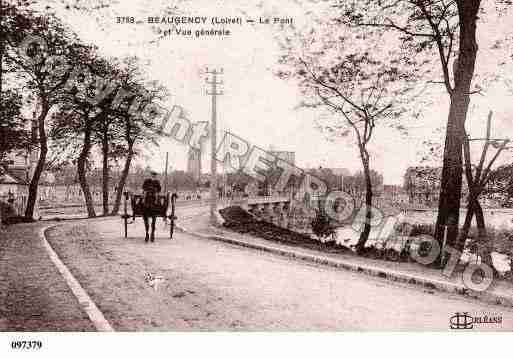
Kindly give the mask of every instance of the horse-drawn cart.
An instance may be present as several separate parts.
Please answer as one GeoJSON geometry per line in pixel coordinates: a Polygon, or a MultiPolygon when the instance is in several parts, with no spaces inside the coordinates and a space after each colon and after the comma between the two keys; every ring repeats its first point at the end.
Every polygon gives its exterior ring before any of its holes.
{"type": "Polygon", "coordinates": [[[149,208],[145,203],[144,196],[139,194],[134,194],[130,192],[124,192],[124,214],[120,216],[124,221],[124,229],[125,239],[128,235],[128,224],[134,223],[136,217],[158,217],[162,217],[165,221],[169,219],[170,232],[170,237],[172,240],[174,229],[174,222],[177,217],[175,215],[175,206],[176,198],[178,197],[176,193],[163,195],[157,195],[154,203],[149,208]],[[133,214],[128,213],[128,200],[133,214]],[[170,213],[168,214],[169,206],[170,208],[170,213]],[[132,218],[131,222],[128,221],[132,218]]]}

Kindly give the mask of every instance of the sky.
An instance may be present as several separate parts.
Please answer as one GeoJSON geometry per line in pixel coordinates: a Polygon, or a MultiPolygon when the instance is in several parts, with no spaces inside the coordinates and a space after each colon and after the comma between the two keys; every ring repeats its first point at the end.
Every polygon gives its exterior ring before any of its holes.
{"type": "MultiPolygon", "coordinates": [[[[284,81],[274,75],[280,51],[275,36],[283,30],[282,25],[248,24],[223,26],[233,32],[229,37],[195,37],[172,35],[158,41],[154,26],[147,23],[147,16],[169,16],[167,10],[176,5],[184,16],[229,17],[238,16],[255,19],[270,17],[292,18],[297,27],[309,23],[313,12],[322,10],[327,2],[304,4],[296,0],[236,0],[229,1],[197,0],[191,1],[129,0],[113,2],[110,7],[95,14],[87,15],[78,12],[57,10],[57,14],[85,41],[96,44],[104,55],[113,57],[138,56],[149,78],[158,80],[167,87],[172,95],[169,101],[161,105],[171,109],[175,103],[183,107],[192,121],[210,121],[210,97],[205,94],[207,87],[205,69],[223,69],[223,95],[218,98],[218,127],[220,131],[228,130],[261,148],[296,152],[296,164],[301,167],[317,167],[348,168],[352,173],[361,169],[361,163],[351,137],[330,143],[315,125],[321,114],[317,111],[296,108],[302,99],[296,83],[284,81]],[[117,16],[133,16],[140,24],[116,24],[117,16]]],[[[427,139],[437,139],[436,129],[445,126],[449,104],[448,96],[441,90],[432,92],[432,105],[424,111],[422,118],[413,122],[405,119],[409,126],[408,137],[388,128],[378,128],[371,146],[371,167],[383,173],[385,184],[400,184],[407,167],[419,164],[422,142],[427,139]]],[[[493,125],[497,134],[513,136],[513,92],[508,94],[502,82],[489,89],[485,96],[474,95],[469,120],[469,131],[476,136],[483,132],[483,119],[492,108],[497,118],[493,125]]],[[[146,149],[140,163],[162,171],[167,151],[173,169],[185,169],[188,149],[183,145],[164,138],[158,148],[146,149]]],[[[511,15],[480,27],[479,42],[484,49],[511,30],[511,15]]],[[[493,73],[497,59],[483,53],[478,59],[478,70],[493,73]]],[[[501,74],[506,77],[513,74],[510,70],[511,56],[501,74]]],[[[203,164],[203,172],[209,169],[207,144],[203,164]]],[[[213,26],[179,26],[194,30],[213,26]]],[[[163,30],[172,26],[159,25],[163,30]]]]}

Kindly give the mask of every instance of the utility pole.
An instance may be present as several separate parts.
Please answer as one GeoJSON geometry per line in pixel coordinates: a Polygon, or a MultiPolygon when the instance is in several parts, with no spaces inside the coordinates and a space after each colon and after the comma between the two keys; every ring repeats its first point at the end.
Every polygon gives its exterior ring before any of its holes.
{"type": "Polygon", "coordinates": [[[3,77],[3,62],[4,46],[3,25],[2,21],[3,19],[3,2],[4,1],[0,0],[0,96],[3,96],[2,91],[3,87],[3,81],[2,83],[3,77]]]}
{"type": "Polygon", "coordinates": [[[217,147],[217,96],[222,95],[222,91],[218,91],[218,85],[222,85],[223,82],[217,80],[217,76],[223,74],[223,68],[219,71],[215,69],[210,71],[207,67],[206,73],[211,75],[212,79],[210,81],[207,77],[206,83],[211,85],[211,91],[206,90],[207,95],[211,96],[212,101],[211,104],[212,108],[211,127],[211,168],[210,191],[210,221],[213,226],[217,224],[216,216],[218,191],[217,188],[217,163],[215,158],[217,147]]]}
{"type": "Polygon", "coordinates": [[[167,190],[168,176],[168,166],[169,152],[166,152],[165,168],[165,172],[164,189],[164,193],[167,194],[167,190]]]}

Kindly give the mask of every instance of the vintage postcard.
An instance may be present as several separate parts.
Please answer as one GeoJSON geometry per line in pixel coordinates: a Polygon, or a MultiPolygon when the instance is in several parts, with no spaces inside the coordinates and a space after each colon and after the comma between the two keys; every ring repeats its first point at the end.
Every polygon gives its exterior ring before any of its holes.
{"type": "Polygon", "coordinates": [[[28,340],[20,332],[362,332],[427,332],[463,333],[513,331],[513,3],[499,0],[231,0],[1,0],[0,229],[0,331],[19,335],[8,344],[10,352],[43,350],[45,340],[28,340]]]}

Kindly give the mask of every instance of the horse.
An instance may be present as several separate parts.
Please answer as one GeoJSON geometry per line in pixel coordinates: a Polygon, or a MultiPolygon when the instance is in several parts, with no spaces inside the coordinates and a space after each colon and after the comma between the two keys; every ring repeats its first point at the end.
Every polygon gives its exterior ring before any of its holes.
{"type": "Polygon", "coordinates": [[[156,217],[161,217],[164,219],[164,223],[167,224],[167,219],[170,219],[170,238],[172,239],[174,228],[174,223],[177,217],[175,215],[175,203],[178,195],[175,193],[164,195],[158,195],[155,193],[146,192],[142,195],[132,194],[129,192],[124,192],[125,197],[124,208],[124,213],[121,217],[124,221],[124,235],[126,239],[128,236],[128,224],[135,222],[136,217],[141,216],[144,220],[146,235],[145,241],[147,242],[151,239],[152,243],[155,238],[155,233],[156,217]],[[128,215],[128,200],[130,199],[132,214],[128,215]],[[152,220],[152,226],[151,238],[149,232],[150,226],[149,221],[150,217],[152,220]],[[169,204],[171,204],[171,213],[168,215],[169,204]],[[127,222],[132,217],[132,222],[127,222]]]}
{"type": "MultiPolygon", "coordinates": [[[[166,221],[166,214],[169,202],[169,197],[159,196],[156,192],[152,191],[145,191],[142,202],[142,215],[144,222],[146,235],[145,236],[145,242],[149,241],[154,242],[155,238],[155,234],[156,218],[161,215],[166,221]],[[149,231],[150,227],[149,220],[151,217],[151,235],[149,235],[149,231]]],[[[173,207],[172,210],[174,216],[174,201],[176,194],[173,194],[171,197],[173,207]]]]}
{"type": "Polygon", "coordinates": [[[158,214],[157,205],[157,194],[152,191],[145,191],[143,199],[142,214],[144,222],[145,230],[145,242],[149,241],[154,242],[155,238],[155,232],[156,218],[158,214]],[[150,217],[152,221],[151,226],[151,238],[149,235],[149,221],[150,217]]]}
{"type": "Polygon", "coordinates": [[[144,222],[146,235],[145,236],[145,242],[149,241],[154,242],[155,236],[156,219],[159,215],[164,218],[164,222],[168,218],[171,220],[170,237],[172,238],[174,229],[175,211],[175,201],[178,196],[175,192],[171,196],[171,214],[168,216],[166,214],[169,203],[169,196],[158,196],[154,191],[145,191],[142,203],[142,215],[144,222]],[[151,235],[149,235],[150,224],[149,220],[151,217],[151,235]]]}

